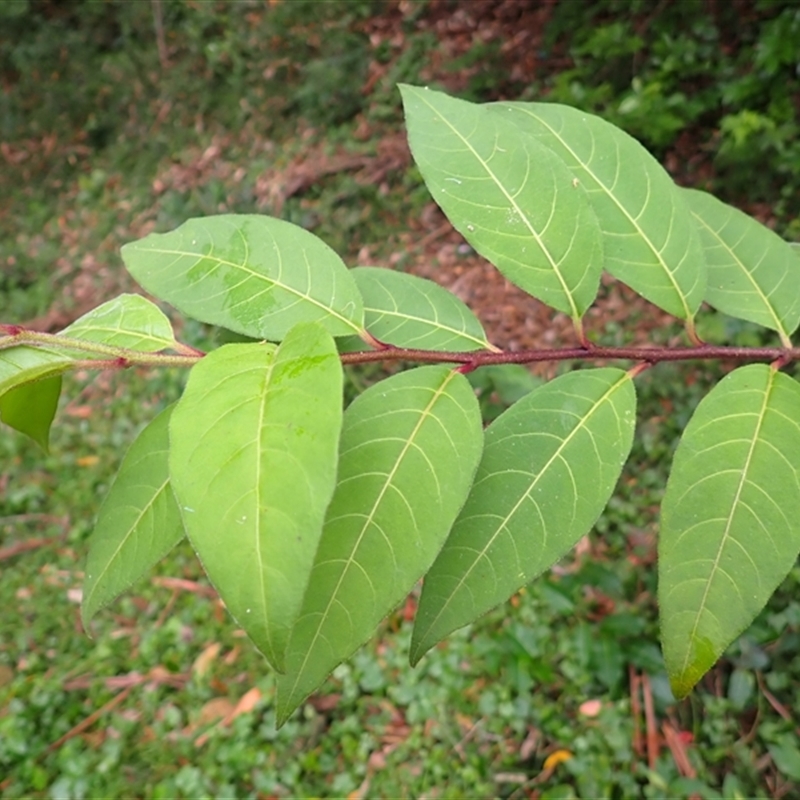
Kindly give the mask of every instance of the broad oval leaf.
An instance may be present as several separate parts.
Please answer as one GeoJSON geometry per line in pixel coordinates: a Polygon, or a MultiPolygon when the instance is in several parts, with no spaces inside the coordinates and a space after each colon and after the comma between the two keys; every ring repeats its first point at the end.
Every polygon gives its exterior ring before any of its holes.
{"type": "Polygon", "coordinates": [[[230,214],[189,220],[171,233],[153,234],[122,247],[122,255],[126,268],[145,289],[193,318],[258,339],[281,340],[293,325],[302,322],[318,322],[333,336],[359,334],[363,326],[363,306],[352,276],[337,254],[316,236],[293,224],[267,216],[230,214]]]}
{"type": "Polygon", "coordinates": [[[662,647],[674,695],[683,698],[739,634],[750,624],[796,561],[800,545],[800,386],[791,378],[766,365],[751,365],[731,372],[698,405],[677,448],[662,505],[659,544],[659,597],[662,647]]]}
{"type": "Polygon", "coordinates": [[[602,231],[605,269],[657,306],[681,319],[692,320],[704,298],[706,279],[702,246],[695,223],[681,195],[667,172],[639,142],[622,130],[598,117],[571,107],[549,103],[495,103],[489,107],[549,148],[560,158],[586,191],[602,231]]]}
{"type": "Polygon", "coordinates": [[[16,346],[0,350],[0,396],[12,389],[29,382],[58,375],[66,371],[72,365],[73,359],[63,352],[42,347],[16,346]]]}
{"type": "Polygon", "coordinates": [[[432,281],[390,269],[370,267],[358,267],[351,271],[364,301],[365,311],[365,327],[370,334],[379,340],[399,347],[438,350],[462,350],[495,349],[488,341],[481,324],[469,308],[453,294],[432,281]]]}
{"type": "Polygon", "coordinates": [[[39,445],[46,454],[49,450],[49,433],[57,408],[63,379],[57,375],[22,384],[0,395],[0,421],[29,437],[39,445]]]}
{"type": "Polygon", "coordinates": [[[720,201],[708,193],[690,189],[681,189],[696,220],[705,249],[708,277],[705,299],[711,306],[731,316],[759,324],[778,332],[785,346],[791,346],[790,336],[800,324],[800,261],[788,243],[752,217],[720,201]]]}
{"type": "Polygon", "coordinates": [[[465,376],[444,366],[427,366],[403,372],[370,387],[347,408],[343,427],[337,488],[327,514],[322,538],[300,617],[293,632],[287,656],[287,673],[278,680],[277,724],[282,724],[304,699],[321,684],[336,665],[349,656],[373,634],[380,621],[400,603],[431,564],[468,493],[480,455],[483,437],[477,401],[465,376]]]}
{"type": "Polygon", "coordinates": [[[571,371],[533,391],[501,414],[486,431],[484,452],[472,490],[446,542],[424,582],[411,645],[411,664],[449,633],[469,623],[503,601],[562,557],[593,526],[609,499],[631,447],[635,421],[635,392],[630,374],[614,368],[571,371]]]}
{"type": "Polygon", "coordinates": [[[175,344],[172,328],[168,318],[156,305],[140,295],[122,294],[92,310],[61,331],[59,335],[145,352],[157,352],[171,347],[175,344]]]}
{"type": "Polygon", "coordinates": [[[573,175],[554,153],[506,119],[484,107],[426,89],[401,85],[411,152],[432,195],[455,227],[478,252],[494,264],[514,284],[549,305],[578,320],[595,299],[602,270],[601,236],[597,222],[581,187],[573,184],[573,175]]]}
{"type": "Polygon", "coordinates": [[[177,503],[170,488],[168,463],[169,443],[169,420],[174,406],[170,406],[159,414],[142,430],[129,449],[102,505],[90,541],[84,584],[81,614],[84,627],[88,632],[90,621],[99,610],[112,602],[143,576],[183,538],[184,531],[177,503]]]}
{"type": "Polygon", "coordinates": [[[283,671],[285,647],[300,606],[321,533],[325,510],[333,493],[342,413],[342,370],[332,337],[314,323],[295,326],[278,349],[266,344],[232,344],[213,351],[192,368],[187,387],[174,412],[170,428],[170,474],[189,539],[231,613],[276,670],[283,671]]]}

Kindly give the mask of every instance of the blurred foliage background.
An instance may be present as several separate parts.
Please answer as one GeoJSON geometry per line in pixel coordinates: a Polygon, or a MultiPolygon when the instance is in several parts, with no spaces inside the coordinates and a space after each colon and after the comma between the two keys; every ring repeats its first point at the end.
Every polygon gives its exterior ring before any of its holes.
{"type": "MultiPolygon", "coordinates": [[[[187,547],[98,619],[91,639],[79,628],[77,603],[91,521],[128,443],[145,422],[180,393],[184,375],[146,372],[70,375],[49,456],[6,429],[0,441],[0,797],[325,797],[682,798],[793,797],[800,788],[797,687],[800,680],[800,572],[796,568],[756,622],[685,703],[671,698],[657,643],[655,592],[657,511],[676,438],[719,370],[664,364],[638,378],[640,421],[634,452],[610,506],[592,533],[564,562],[495,612],[439,647],[413,672],[405,661],[415,598],[280,731],[274,731],[272,676],[229,620],[187,547]]],[[[800,8],[794,0],[599,0],[345,1],[263,0],[2,0],[0,15],[0,319],[53,331],[132,284],[118,258],[120,244],[196,216],[224,212],[271,213],[314,231],[352,263],[408,269],[453,287],[487,323],[491,338],[502,346],[552,344],[564,321],[496,283],[431,202],[405,148],[397,81],[431,85],[472,100],[521,99],[563,102],[599,114],[642,140],[680,183],[708,189],[794,240],[800,239],[800,8]]],[[[611,288],[592,319],[598,336],[620,343],[638,326],[666,339],[676,332],[650,308],[611,288]]],[[[472,376],[489,419],[540,380],[524,370],[486,370],[472,376]]],[[[202,348],[216,345],[218,332],[177,320],[182,338],[202,348]]],[[[744,344],[758,340],[754,329],[715,317],[705,323],[744,344]]],[[[376,372],[348,370],[350,394],[375,379],[376,372]]]]}

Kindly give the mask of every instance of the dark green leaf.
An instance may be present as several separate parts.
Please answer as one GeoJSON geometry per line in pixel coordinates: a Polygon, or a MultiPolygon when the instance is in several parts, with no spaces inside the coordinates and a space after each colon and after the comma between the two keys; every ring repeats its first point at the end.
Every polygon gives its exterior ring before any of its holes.
{"type": "Polygon", "coordinates": [[[33,439],[45,452],[49,452],[49,436],[50,428],[56,412],[61,389],[62,379],[60,374],[16,386],[0,396],[0,420],[6,424],[33,439]]]}

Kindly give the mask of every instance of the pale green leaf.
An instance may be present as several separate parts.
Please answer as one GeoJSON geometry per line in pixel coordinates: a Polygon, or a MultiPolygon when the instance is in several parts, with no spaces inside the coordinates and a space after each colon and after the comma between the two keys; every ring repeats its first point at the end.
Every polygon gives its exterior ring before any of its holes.
{"type": "Polygon", "coordinates": [[[602,266],[601,238],[597,222],[581,186],[573,185],[573,175],[553,152],[505,118],[489,109],[430,90],[401,85],[411,152],[432,195],[455,227],[479,253],[492,262],[510,281],[544,302],[578,320],[596,298],[602,266]]]}
{"type": "Polygon", "coordinates": [[[352,276],[337,254],[316,236],[293,224],[267,216],[229,214],[189,220],[174,231],[164,234],[153,234],[122,247],[122,255],[127,269],[148,292],[170,303],[186,315],[258,339],[281,340],[294,324],[318,321],[332,336],[358,334],[363,327],[363,306],[352,276]]]}
{"type": "Polygon", "coordinates": [[[122,294],[85,314],[60,333],[60,335],[144,352],[156,352],[172,347],[174,343],[174,336],[169,320],[158,307],[144,297],[132,294],[122,294]]]}
{"type": "Polygon", "coordinates": [[[311,323],[293,327],[279,348],[263,344],[233,344],[212,351],[192,369],[185,393],[176,407],[170,427],[170,471],[173,488],[180,505],[186,531],[208,575],[234,617],[276,669],[282,672],[287,641],[301,604],[322,528],[325,510],[333,493],[342,413],[342,370],[333,340],[319,325],[311,323]]]}
{"type": "Polygon", "coordinates": [[[469,308],[453,294],[432,281],[389,269],[359,266],[351,271],[364,301],[365,311],[365,326],[369,333],[380,341],[400,347],[439,350],[461,350],[492,349],[481,324],[469,308]]]}
{"type": "Polygon", "coordinates": [[[732,371],[698,405],[677,448],[662,505],[659,544],[659,598],[662,646],[674,696],[683,698],[739,634],[747,628],[797,560],[800,543],[800,384],[767,365],[752,365],[732,371]]]}
{"type": "Polygon", "coordinates": [[[484,452],[472,490],[440,554],[425,579],[412,639],[411,660],[415,664],[427,650],[454,630],[469,623],[503,601],[562,557],[595,523],[609,499],[630,450],[635,423],[635,393],[630,375],[618,369],[605,368],[570,372],[532,391],[496,419],[486,431],[484,452]]]}
{"type": "Polygon", "coordinates": [[[475,396],[464,376],[443,366],[427,366],[400,373],[368,388],[345,412],[337,488],[326,517],[325,526],[300,617],[293,632],[287,656],[287,673],[278,680],[277,723],[282,724],[299,704],[320,685],[335,666],[350,655],[371,636],[382,619],[399,604],[432,563],[469,490],[483,442],[480,416],[475,396]]]}
{"type": "Polygon", "coordinates": [[[57,409],[62,381],[60,374],[16,386],[0,396],[0,421],[32,439],[47,453],[49,449],[49,432],[57,409]]]}
{"type": "Polygon", "coordinates": [[[0,396],[13,388],[29,382],[58,375],[69,369],[72,363],[72,358],[62,352],[53,349],[20,345],[0,350],[0,396]]]}
{"type": "Polygon", "coordinates": [[[178,507],[170,487],[168,466],[170,406],[155,417],[140,433],[129,449],[99,511],[97,521],[89,543],[89,551],[83,588],[82,621],[87,631],[92,617],[101,609],[112,602],[142,577],[183,538],[184,532],[178,507]]]}
{"type": "Polygon", "coordinates": [[[704,192],[682,188],[682,193],[696,220],[705,249],[708,277],[705,299],[710,305],[730,316],[756,323],[778,332],[785,346],[792,346],[789,337],[800,324],[800,260],[789,245],[776,234],[750,216],[704,192]]]}
{"type": "Polygon", "coordinates": [[[560,104],[511,102],[493,104],[489,107],[549,148],[561,159],[587,193],[602,231],[605,269],[657,306],[682,319],[692,319],[704,298],[706,279],[703,250],[695,222],[677,188],[666,171],[641,144],[619,128],[594,115],[560,104]]]}

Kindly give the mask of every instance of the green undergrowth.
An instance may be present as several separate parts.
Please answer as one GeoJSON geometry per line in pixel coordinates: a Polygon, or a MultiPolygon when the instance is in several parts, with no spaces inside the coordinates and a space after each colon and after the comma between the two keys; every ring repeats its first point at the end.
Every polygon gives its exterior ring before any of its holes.
{"type": "MultiPolygon", "coordinates": [[[[693,698],[677,705],[671,695],[657,641],[655,515],[675,439],[709,381],[666,363],[639,377],[640,426],[631,463],[597,529],[577,552],[503,606],[431,651],[413,671],[407,662],[414,598],[385,622],[381,634],[335,671],[321,692],[280,730],[275,732],[275,681],[263,662],[212,595],[189,546],[182,546],[158,566],[156,578],[139,584],[94,621],[91,640],[80,629],[77,591],[93,515],[125,448],[141,425],[179,394],[183,374],[115,373],[96,386],[80,376],[68,379],[63,424],[54,429],[51,454],[45,457],[19,435],[7,434],[0,442],[2,462],[39,478],[7,486],[0,500],[0,548],[42,537],[55,539],[5,561],[0,600],[4,609],[0,653],[0,797],[337,797],[360,792],[366,797],[688,797],[772,797],[770,786],[799,779],[793,726],[768,701],[793,709],[800,608],[796,598],[800,569],[793,572],[748,633],[733,646],[693,698]],[[668,747],[661,745],[653,766],[632,746],[637,723],[630,691],[630,672],[648,675],[657,723],[692,733],[687,745],[694,778],[681,774],[668,747]],[[120,704],[99,714],[84,730],[73,730],[130,684],[135,684],[120,704]],[[255,703],[223,724],[216,715],[231,712],[249,691],[255,703]],[[173,592],[164,578],[189,582],[173,592]]],[[[496,376],[475,381],[491,401],[503,405],[528,386],[496,376]]],[[[188,338],[203,345],[203,331],[188,330],[188,338]]]]}

